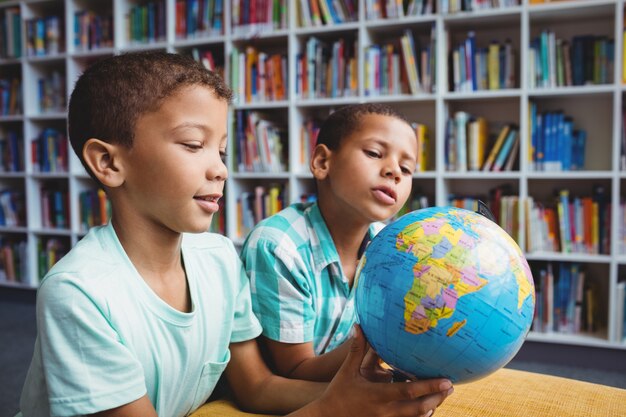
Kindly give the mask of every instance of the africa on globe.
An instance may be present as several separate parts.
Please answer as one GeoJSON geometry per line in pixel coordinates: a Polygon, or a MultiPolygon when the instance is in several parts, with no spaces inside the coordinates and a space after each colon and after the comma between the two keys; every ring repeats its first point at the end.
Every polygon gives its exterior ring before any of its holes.
{"type": "Polygon", "coordinates": [[[505,366],[520,349],[531,326],[535,301],[534,282],[527,262],[520,248],[510,236],[494,222],[472,211],[451,207],[433,207],[410,212],[388,225],[370,242],[357,269],[355,302],[358,320],[367,340],[383,360],[394,368],[419,379],[445,377],[456,383],[479,379],[505,366]]]}

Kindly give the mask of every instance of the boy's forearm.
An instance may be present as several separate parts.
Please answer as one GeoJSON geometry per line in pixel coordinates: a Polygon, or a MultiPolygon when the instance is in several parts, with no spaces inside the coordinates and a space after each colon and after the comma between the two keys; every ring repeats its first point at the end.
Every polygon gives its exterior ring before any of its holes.
{"type": "Polygon", "coordinates": [[[273,375],[254,393],[250,393],[243,398],[237,397],[237,401],[240,406],[245,409],[257,412],[276,414],[285,414],[302,408],[305,410],[304,414],[297,413],[293,416],[312,416],[317,414],[310,414],[319,407],[309,407],[308,405],[316,401],[323,393],[329,384],[324,383],[289,379],[273,375]]]}
{"type": "Polygon", "coordinates": [[[261,356],[256,340],[251,340],[246,342],[236,343],[231,343],[230,347],[231,353],[231,360],[226,370],[226,376],[232,389],[238,404],[241,408],[259,413],[286,414],[308,404],[321,396],[327,387],[326,383],[313,382],[290,379],[274,375],[267,367],[261,356]]]}
{"type": "Polygon", "coordinates": [[[293,369],[286,376],[290,378],[301,379],[313,381],[331,381],[345,359],[349,350],[350,342],[349,340],[337,348],[325,354],[317,356],[312,356],[304,360],[293,369]]]}

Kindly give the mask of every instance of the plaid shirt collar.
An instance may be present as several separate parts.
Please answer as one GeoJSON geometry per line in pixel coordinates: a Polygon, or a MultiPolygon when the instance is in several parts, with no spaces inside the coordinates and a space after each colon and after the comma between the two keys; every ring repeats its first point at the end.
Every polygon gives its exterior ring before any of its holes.
{"type": "MultiPolygon", "coordinates": [[[[315,272],[318,274],[330,265],[334,263],[338,276],[341,269],[341,263],[338,252],[326,223],[322,215],[317,202],[313,203],[304,210],[304,214],[307,219],[307,224],[309,235],[311,239],[311,246],[315,272]]],[[[369,242],[380,228],[376,223],[369,225],[367,236],[365,236],[359,252],[359,257],[369,242]]]]}

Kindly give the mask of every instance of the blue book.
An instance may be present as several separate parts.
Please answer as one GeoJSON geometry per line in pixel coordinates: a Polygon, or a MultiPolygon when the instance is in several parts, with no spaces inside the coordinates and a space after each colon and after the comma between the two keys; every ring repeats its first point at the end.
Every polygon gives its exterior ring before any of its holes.
{"type": "Polygon", "coordinates": [[[571,239],[569,212],[569,190],[564,189],[559,192],[557,207],[559,222],[561,246],[561,252],[566,253],[571,253],[571,239]]]}
{"type": "Polygon", "coordinates": [[[552,163],[554,156],[553,146],[552,129],[554,114],[550,112],[544,114],[543,134],[544,146],[544,154],[543,167],[544,171],[548,171],[552,169],[552,163]]]}
{"type": "Polygon", "coordinates": [[[580,130],[573,133],[574,150],[573,163],[578,171],[584,169],[585,161],[586,137],[586,130],[580,130]]]}
{"type": "Polygon", "coordinates": [[[501,171],[512,149],[518,133],[518,129],[517,126],[512,126],[497,156],[491,169],[493,171],[501,171]]]}
{"type": "MultiPolygon", "coordinates": [[[[468,37],[465,42],[465,60],[468,67],[469,75],[468,79],[471,84],[471,90],[474,91],[478,90],[477,78],[475,62],[476,49],[475,34],[472,30],[468,33],[468,37]]],[[[502,66],[499,68],[503,68],[502,66]]]]}
{"type": "Polygon", "coordinates": [[[561,141],[560,140],[561,148],[561,163],[563,171],[568,171],[577,168],[573,157],[574,151],[574,143],[572,135],[573,131],[573,120],[569,117],[565,117],[562,124],[561,141]]]}
{"type": "Polygon", "coordinates": [[[64,195],[62,191],[53,191],[54,207],[55,227],[59,228],[63,228],[67,227],[66,217],[65,216],[65,212],[64,195]]]}
{"type": "Polygon", "coordinates": [[[538,172],[537,159],[538,146],[537,139],[537,107],[536,103],[532,102],[530,104],[531,126],[531,153],[532,169],[538,172]]]}

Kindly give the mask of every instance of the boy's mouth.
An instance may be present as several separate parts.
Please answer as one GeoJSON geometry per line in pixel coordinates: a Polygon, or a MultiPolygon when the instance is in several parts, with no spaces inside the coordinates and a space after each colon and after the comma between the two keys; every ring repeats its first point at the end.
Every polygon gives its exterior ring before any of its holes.
{"type": "Polygon", "coordinates": [[[384,203],[389,204],[394,204],[397,200],[397,194],[392,188],[384,186],[373,188],[373,192],[376,198],[384,203]]]}
{"type": "Polygon", "coordinates": [[[194,196],[193,198],[197,200],[201,200],[211,202],[217,203],[220,198],[221,198],[221,194],[212,194],[208,195],[194,196]]]}

